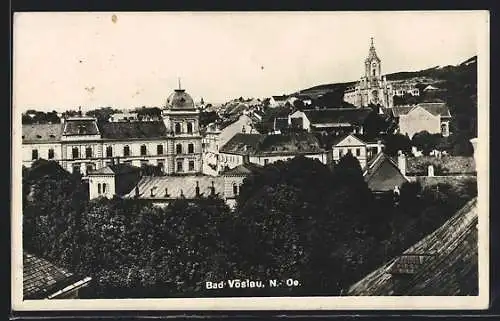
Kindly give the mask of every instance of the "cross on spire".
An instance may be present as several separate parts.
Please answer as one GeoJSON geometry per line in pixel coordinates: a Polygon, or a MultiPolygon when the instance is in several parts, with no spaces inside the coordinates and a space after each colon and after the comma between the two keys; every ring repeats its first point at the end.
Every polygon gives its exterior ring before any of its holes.
{"type": "Polygon", "coordinates": [[[177,89],[181,90],[182,89],[181,84],[181,80],[179,76],[178,80],[178,84],[179,88],[177,89]]]}
{"type": "Polygon", "coordinates": [[[373,37],[369,38],[371,39],[371,45],[373,48],[374,44],[374,38],[373,37]]]}

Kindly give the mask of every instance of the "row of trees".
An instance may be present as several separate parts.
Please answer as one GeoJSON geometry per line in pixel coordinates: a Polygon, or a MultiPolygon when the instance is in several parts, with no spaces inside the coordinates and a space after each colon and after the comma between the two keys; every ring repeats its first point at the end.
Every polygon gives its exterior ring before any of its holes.
{"type": "Polygon", "coordinates": [[[353,283],[392,256],[397,254],[439,225],[476,193],[474,183],[459,189],[446,185],[439,186],[439,192],[413,184],[403,186],[398,207],[389,199],[374,198],[363,179],[358,161],[349,154],[332,170],[315,160],[300,158],[268,165],[248,177],[242,186],[235,211],[231,212],[223,200],[216,197],[200,198],[196,200],[178,199],[163,209],[138,200],[104,199],[88,201],[86,189],[78,177],[63,175],[55,167],[39,164],[24,172],[23,228],[24,248],[78,273],[93,277],[93,284],[81,294],[85,298],[157,297],[300,295],[340,295],[353,283]],[[284,284],[275,288],[255,289],[232,289],[227,286],[221,291],[206,290],[205,282],[247,278],[252,280],[293,279],[300,283],[290,288],[284,284]]]}

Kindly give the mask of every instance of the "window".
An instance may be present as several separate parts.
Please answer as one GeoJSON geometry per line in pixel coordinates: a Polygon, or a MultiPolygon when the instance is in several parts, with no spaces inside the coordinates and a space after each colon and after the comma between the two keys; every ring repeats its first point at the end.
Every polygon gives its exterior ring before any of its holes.
{"type": "Polygon", "coordinates": [[[235,196],[238,195],[238,187],[235,182],[234,184],[233,182],[233,193],[235,196]]]}
{"type": "Polygon", "coordinates": [[[88,164],[86,167],[86,172],[87,174],[93,170],[93,166],[92,164],[88,164]]]}
{"type": "Polygon", "coordinates": [[[190,122],[188,122],[187,125],[187,132],[190,134],[194,133],[193,132],[193,124],[190,122]]]}
{"type": "Polygon", "coordinates": [[[183,162],[182,160],[178,160],[177,163],[177,172],[182,172],[183,170],[183,162]]]}
{"type": "Polygon", "coordinates": [[[356,156],[360,156],[361,154],[361,149],[360,148],[356,148],[356,156]]]}
{"type": "Polygon", "coordinates": [[[101,194],[101,183],[98,183],[98,194],[101,194]]]}
{"type": "Polygon", "coordinates": [[[54,149],[49,149],[48,152],[48,159],[53,159],[54,157],[54,149]]]}
{"type": "Polygon", "coordinates": [[[441,134],[444,136],[448,136],[448,124],[446,123],[442,123],[441,126],[441,134]]]}
{"type": "Polygon", "coordinates": [[[141,160],[140,163],[141,167],[144,167],[148,165],[148,160],[141,160]]]}
{"type": "Polygon", "coordinates": [[[86,159],[87,158],[91,158],[92,156],[92,149],[91,147],[87,147],[85,150],[86,159]]]}
{"type": "Polygon", "coordinates": [[[188,165],[189,171],[193,171],[195,170],[194,161],[189,161],[188,165]]]}
{"type": "Polygon", "coordinates": [[[130,147],[128,146],[124,146],[123,152],[124,156],[130,156],[130,147]]]}
{"type": "Polygon", "coordinates": [[[37,160],[38,158],[38,150],[34,149],[32,151],[32,160],[37,160]]]}
{"type": "Polygon", "coordinates": [[[163,173],[164,169],[164,164],[163,160],[158,160],[157,162],[157,166],[163,173]]]}
{"type": "Polygon", "coordinates": [[[181,133],[181,124],[179,123],[175,123],[175,133],[181,133]]]}
{"type": "Polygon", "coordinates": [[[103,182],[102,187],[102,193],[106,193],[106,187],[107,187],[105,182],[104,184],[103,182]]]}
{"type": "Polygon", "coordinates": [[[269,163],[269,159],[264,159],[264,165],[267,165],[269,163]]]}
{"type": "Polygon", "coordinates": [[[158,146],[157,144],[157,155],[163,155],[163,145],[159,144],[158,146]]]}
{"type": "Polygon", "coordinates": [[[113,157],[113,153],[112,148],[113,147],[109,146],[107,147],[106,148],[106,157],[111,158],[109,157],[113,157]]]}
{"type": "Polygon", "coordinates": [[[176,147],[176,154],[182,154],[182,146],[181,144],[177,144],[176,147]]]}
{"type": "Polygon", "coordinates": [[[79,151],[77,147],[73,147],[72,150],[72,155],[73,159],[79,158],[79,151]]]}
{"type": "Polygon", "coordinates": [[[140,154],[143,156],[147,154],[147,150],[146,145],[141,145],[140,150],[140,154]]]}
{"type": "Polygon", "coordinates": [[[73,169],[72,172],[75,173],[80,173],[80,164],[73,164],[72,169],[73,169]]]}
{"type": "Polygon", "coordinates": [[[188,143],[188,153],[192,154],[193,152],[194,154],[194,144],[190,143],[189,145],[188,143]]]}
{"type": "Polygon", "coordinates": [[[339,149],[339,158],[342,158],[343,154],[343,150],[341,149],[339,149]]]}

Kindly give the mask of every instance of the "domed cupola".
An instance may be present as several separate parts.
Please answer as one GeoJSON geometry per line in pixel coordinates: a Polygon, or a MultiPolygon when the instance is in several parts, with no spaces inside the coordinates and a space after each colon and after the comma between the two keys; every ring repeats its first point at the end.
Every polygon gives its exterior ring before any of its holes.
{"type": "Polygon", "coordinates": [[[191,96],[182,89],[179,81],[179,88],[174,91],[167,99],[165,107],[166,109],[177,110],[196,110],[195,106],[194,101],[191,96]]]}

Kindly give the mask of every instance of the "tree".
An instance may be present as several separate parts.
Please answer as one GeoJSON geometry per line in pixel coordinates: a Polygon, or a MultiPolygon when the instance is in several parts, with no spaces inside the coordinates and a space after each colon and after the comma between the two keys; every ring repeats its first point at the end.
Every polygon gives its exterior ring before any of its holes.
{"type": "Polygon", "coordinates": [[[439,145],[440,145],[442,140],[442,136],[439,134],[430,134],[430,133],[426,131],[422,131],[413,135],[413,136],[411,141],[413,146],[415,146],[425,154],[423,155],[428,155],[432,150],[437,149],[439,145]]]}
{"type": "Polygon", "coordinates": [[[366,136],[370,138],[374,138],[378,137],[382,133],[386,133],[389,127],[390,123],[385,120],[377,111],[379,107],[375,106],[371,106],[373,110],[368,116],[365,120],[364,125],[364,132],[366,136]]]}
{"type": "Polygon", "coordinates": [[[397,134],[388,134],[383,136],[382,136],[385,146],[384,152],[390,156],[396,156],[400,150],[405,153],[410,153],[411,149],[411,141],[407,135],[397,134]]]}

